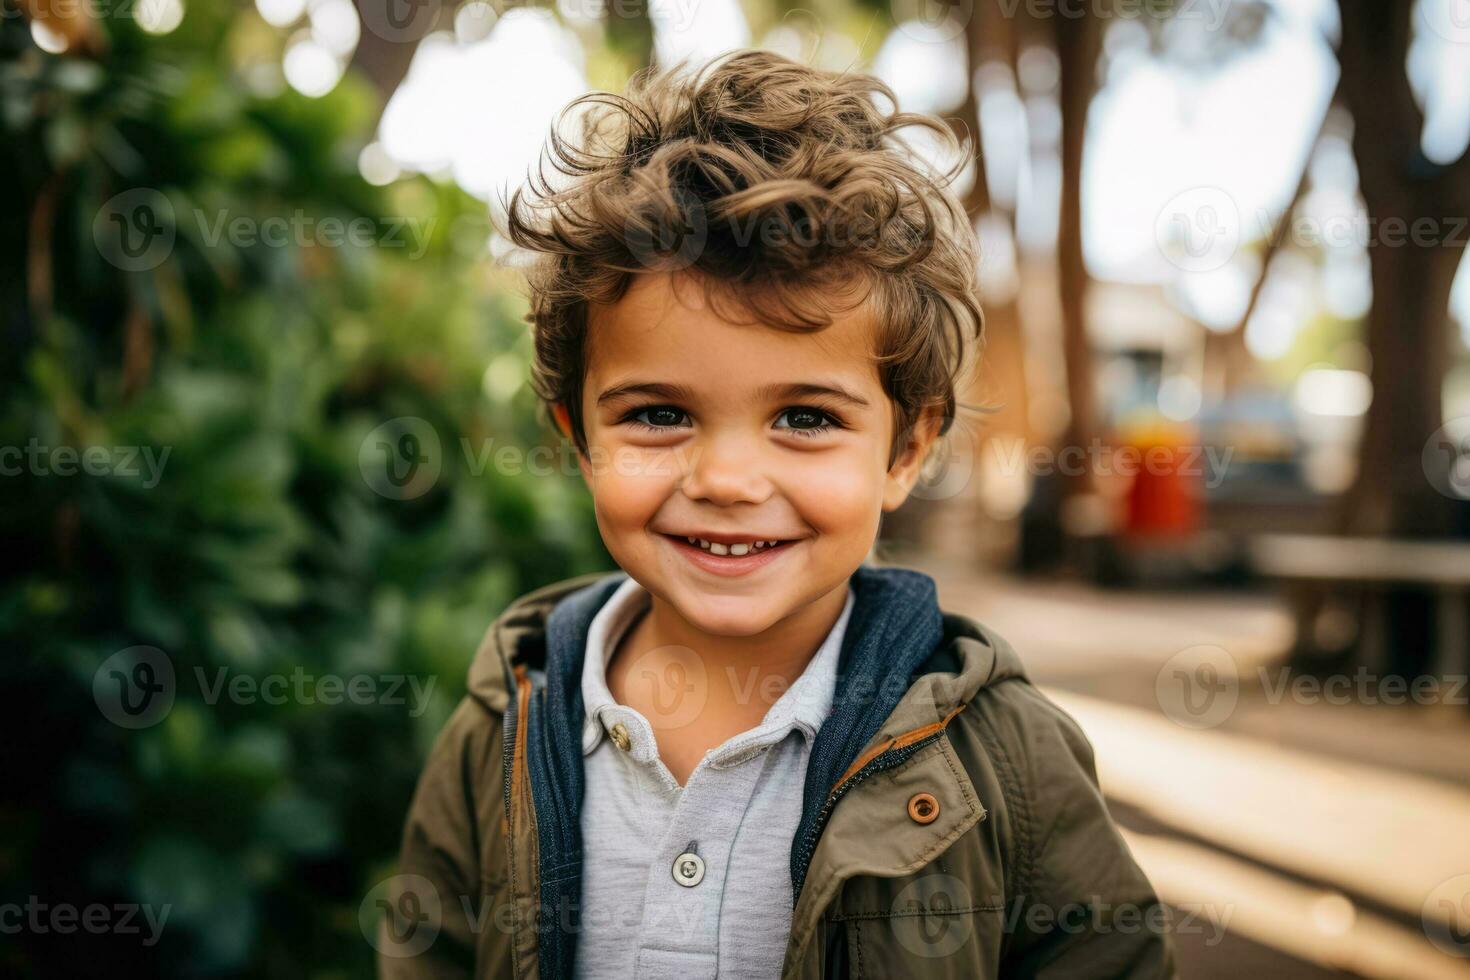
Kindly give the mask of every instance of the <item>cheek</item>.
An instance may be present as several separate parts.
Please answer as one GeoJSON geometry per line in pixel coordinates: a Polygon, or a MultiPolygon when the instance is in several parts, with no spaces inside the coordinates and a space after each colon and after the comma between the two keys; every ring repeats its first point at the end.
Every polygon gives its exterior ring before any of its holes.
{"type": "Polygon", "coordinates": [[[606,531],[639,531],[660,508],[678,482],[677,466],[667,453],[623,446],[608,452],[594,443],[584,464],[584,477],[592,494],[599,519],[606,531]]]}
{"type": "Polygon", "coordinates": [[[884,481],[883,462],[864,450],[823,454],[801,467],[799,478],[788,482],[788,493],[802,513],[805,520],[820,532],[834,537],[846,534],[868,535],[876,532],[881,510],[884,481]]]}

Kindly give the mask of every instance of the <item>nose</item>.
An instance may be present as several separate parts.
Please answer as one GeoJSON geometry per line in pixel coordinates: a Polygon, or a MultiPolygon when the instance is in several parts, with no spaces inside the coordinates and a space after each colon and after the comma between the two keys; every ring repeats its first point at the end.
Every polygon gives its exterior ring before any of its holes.
{"type": "Polygon", "coordinates": [[[743,503],[758,504],[767,500],[773,493],[773,485],[765,474],[765,459],[756,442],[737,433],[713,434],[693,446],[693,455],[685,461],[684,474],[680,489],[686,497],[718,506],[730,506],[743,503]]]}

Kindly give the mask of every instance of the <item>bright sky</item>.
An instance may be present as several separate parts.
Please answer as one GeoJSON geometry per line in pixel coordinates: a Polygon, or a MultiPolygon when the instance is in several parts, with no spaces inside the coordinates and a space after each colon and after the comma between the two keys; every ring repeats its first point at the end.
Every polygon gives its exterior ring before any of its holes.
{"type": "MultiPolygon", "coordinates": [[[[1120,20],[1106,38],[1113,69],[1091,112],[1084,179],[1085,247],[1089,268],[1101,279],[1167,284],[1176,301],[1210,326],[1223,327],[1238,318],[1255,271],[1244,245],[1265,235],[1289,199],[1319,128],[1337,76],[1335,0],[1276,0],[1259,40],[1224,62],[1193,66],[1150,56],[1141,26],[1120,20]],[[1223,250],[1177,254],[1217,230],[1225,231],[1223,250]]],[[[384,113],[376,165],[449,174],[482,200],[507,183],[519,182],[534,164],[556,110],[588,89],[578,34],[543,10],[516,8],[499,17],[481,3],[485,16],[425,40],[404,83],[384,113]]],[[[1023,59],[1020,92],[1009,78],[979,87],[994,197],[1002,203],[1017,197],[1022,247],[1046,247],[1054,230],[1056,110],[1048,91],[1055,79],[1055,60],[1038,49],[1023,59]],[[1029,161],[1013,150],[1030,143],[1029,161]]],[[[1286,277],[1267,292],[1246,336],[1259,355],[1284,353],[1306,312],[1323,305],[1349,316],[1366,308],[1369,292],[1351,155],[1343,139],[1330,139],[1320,146],[1312,165],[1313,185],[1299,218],[1359,229],[1329,249],[1324,272],[1286,277]]],[[[1454,158],[1470,140],[1470,15],[1470,0],[1420,0],[1409,70],[1427,110],[1424,148],[1433,158],[1454,158]]],[[[869,69],[891,83],[904,108],[939,113],[955,108],[964,94],[960,37],[946,27],[909,21],[890,33],[869,69]]],[[[666,63],[687,56],[698,61],[753,42],[738,0],[653,0],[658,58],[666,63]]],[[[829,62],[853,57],[854,47],[821,24],[784,25],[758,43],[829,62]]],[[[1452,305],[1470,341],[1470,271],[1462,266],[1452,305]]],[[[1201,2],[1199,14],[1193,37],[1205,38],[1218,3],[1201,2]]]]}
{"type": "Polygon", "coordinates": [[[449,173],[468,192],[487,201],[499,187],[521,182],[537,158],[552,119],[564,105],[587,91],[581,42],[545,9],[513,8],[498,18],[484,4],[484,15],[457,23],[457,36],[445,33],[430,35],[419,46],[407,77],[389,102],[382,119],[380,137],[388,156],[405,169],[449,173]],[[476,39],[488,27],[488,35],[476,39]]]}

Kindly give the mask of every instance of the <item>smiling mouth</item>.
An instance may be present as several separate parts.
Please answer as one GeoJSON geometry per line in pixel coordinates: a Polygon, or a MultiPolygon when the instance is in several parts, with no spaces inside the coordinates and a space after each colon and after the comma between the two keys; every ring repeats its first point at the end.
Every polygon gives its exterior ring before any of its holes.
{"type": "Polygon", "coordinates": [[[665,536],[675,541],[695,547],[707,554],[716,556],[737,558],[758,556],[779,549],[791,543],[788,539],[751,539],[731,541],[713,541],[695,536],[669,534],[665,536]]]}

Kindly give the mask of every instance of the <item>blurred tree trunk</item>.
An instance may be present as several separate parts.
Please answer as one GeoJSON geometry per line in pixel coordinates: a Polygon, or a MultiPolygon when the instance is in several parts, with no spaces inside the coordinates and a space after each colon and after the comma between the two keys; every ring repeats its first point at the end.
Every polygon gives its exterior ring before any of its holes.
{"type": "Polygon", "coordinates": [[[380,95],[380,107],[384,107],[406,76],[419,43],[444,17],[452,15],[452,9],[436,0],[354,0],[362,23],[358,45],[353,54],[351,66],[368,78],[380,95]]]}
{"type": "MultiPolygon", "coordinates": [[[[1364,422],[1356,479],[1343,500],[1338,522],[1344,533],[1412,537],[1448,535],[1453,519],[1450,500],[1437,492],[1426,474],[1422,448],[1442,423],[1442,390],[1449,349],[1449,296],[1465,243],[1464,216],[1470,213],[1470,155],[1446,166],[1430,162],[1421,151],[1423,119],[1408,82],[1406,62],[1412,35],[1413,4],[1362,0],[1338,0],[1342,23],[1341,93],[1354,122],[1353,149],[1369,221],[1369,251],[1373,296],[1366,329],[1373,397],[1364,422]]],[[[1435,599],[1428,588],[1405,586],[1372,600],[1358,654],[1389,673],[1413,676],[1432,670],[1431,653],[1444,639],[1435,628],[1435,599]]]]}
{"type": "MultiPolygon", "coordinates": [[[[1070,417],[1063,439],[1064,445],[1086,447],[1098,429],[1092,349],[1088,333],[1086,308],[1089,280],[1084,257],[1081,196],[1083,159],[1088,113],[1096,85],[1101,26],[1094,15],[1052,17],[1055,48],[1060,62],[1061,163],[1061,189],[1057,252],[1065,366],[1070,417]]],[[[1069,479],[1068,497],[1090,492],[1093,486],[1091,469],[1086,467],[1069,479]]]]}
{"type": "Polygon", "coordinates": [[[1450,520],[1449,502],[1427,480],[1420,455],[1426,442],[1442,422],[1442,387],[1449,354],[1449,296],[1465,243],[1465,229],[1453,223],[1470,213],[1470,154],[1447,166],[1428,162],[1420,148],[1423,120],[1407,78],[1406,61],[1412,30],[1412,4],[1362,0],[1339,0],[1342,19],[1342,94],[1354,121],[1353,148],[1369,219],[1373,298],[1366,328],[1374,397],[1365,420],[1356,481],[1344,500],[1342,527],[1349,533],[1423,536],[1447,533],[1450,520]],[[1416,224],[1428,234],[1414,233],[1416,224]]]}
{"type": "MultiPolygon", "coordinates": [[[[1028,436],[1028,409],[1023,345],[1017,291],[1005,296],[981,296],[985,317],[985,337],[982,356],[975,380],[974,398],[999,410],[988,420],[977,444],[998,435],[1024,439],[1028,436]]],[[[982,0],[966,24],[968,68],[966,98],[959,111],[957,134],[971,139],[976,179],[962,202],[973,223],[992,215],[1008,222],[1014,244],[1014,215],[1001,213],[992,197],[981,135],[979,103],[975,86],[977,72],[986,62],[999,61],[1013,65],[1015,32],[997,0],[982,0]]],[[[983,237],[979,243],[983,263],[987,249],[983,237]]]]}

